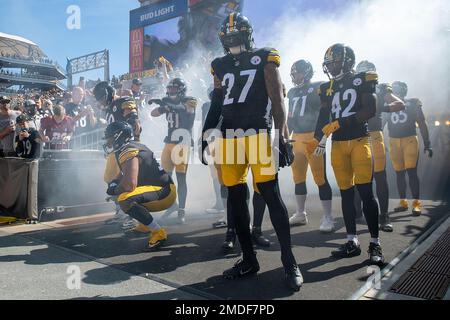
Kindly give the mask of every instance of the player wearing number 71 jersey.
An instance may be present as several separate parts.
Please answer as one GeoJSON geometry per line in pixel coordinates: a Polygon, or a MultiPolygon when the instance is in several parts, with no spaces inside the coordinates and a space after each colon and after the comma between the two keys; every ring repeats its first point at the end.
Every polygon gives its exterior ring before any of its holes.
{"type": "Polygon", "coordinates": [[[326,140],[321,138],[332,134],[332,143],[331,160],[337,183],[341,192],[343,215],[347,233],[347,242],[331,254],[338,259],[360,255],[361,251],[356,234],[355,207],[354,201],[355,183],[363,203],[363,210],[368,226],[371,237],[370,245],[368,251],[371,264],[382,265],[384,261],[379,240],[378,205],[374,197],[372,186],[372,158],[367,121],[376,114],[376,88],[378,77],[376,73],[370,72],[364,72],[356,74],[353,70],[355,63],[355,54],[351,48],[342,44],[335,44],[326,51],[323,66],[325,73],[330,77],[330,81],[321,85],[319,94],[322,106],[317,123],[315,133],[315,140],[311,140],[307,145],[310,152],[319,145],[318,151],[323,148],[326,140]],[[329,123],[330,115],[333,120],[329,123]]]}
{"type": "Polygon", "coordinates": [[[292,65],[291,72],[291,77],[295,87],[289,90],[288,95],[289,102],[288,125],[294,145],[294,150],[295,156],[292,168],[297,206],[297,211],[289,220],[291,225],[303,225],[308,223],[307,215],[305,211],[305,205],[307,193],[306,181],[306,177],[308,166],[310,167],[315,181],[319,189],[319,196],[323,206],[324,213],[319,230],[322,232],[332,232],[334,229],[334,223],[331,212],[332,191],[327,179],[325,155],[316,156],[306,153],[305,141],[311,140],[314,136],[315,128],[321,105],[318,93],[321,82],[310,82],[314,72],[311,63],[305,60],[299,60],[292,65]]]}

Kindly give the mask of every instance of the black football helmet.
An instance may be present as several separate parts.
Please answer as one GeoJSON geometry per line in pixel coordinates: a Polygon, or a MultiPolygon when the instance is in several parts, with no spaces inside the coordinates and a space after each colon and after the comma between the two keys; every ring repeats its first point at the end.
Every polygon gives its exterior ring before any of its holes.
{"type": "Polygon", "coordinates": [[[180,78],[175,78],[171,80],[170,81],[166,88],[166,93],[168,97],[175,97],[179,99],[181,99],[185,97],[187,92],[187,86],[185,81],[180,78]]]}
{"type": "Polygon", "coordinates": [[[400,98],[402,98],[402,99],[406,97],[408,92],[408,87],[406,83],[404,82],[398,81],[396,81],[392,83],[392,90],[394,94],[395,95],[400,98]]]}
{"type": "Polygon", "coordinates": [[[223,22],[220,29],[219,33],[219,37],[223,47],[226,53],[230,53],[230,48],[244,46],[246,50],[250,50],[253,46],[254,41],[252,36],[253,32],[253,28],[249,21],[245,16],[240,13],[234,12],[229,15],[223,22]]]}
{"type": "Polygon", "coordinates": [[[309,82],[312,78],[314,73],[312,65],[309,61],[303,60],[299,60],[294,63],[291,68],[291,78],[294,85],[299,86],[303,85],[305,82],[309,82]],[[296,76],[297,74],[301,74],[303,75],[303,79],[300,83],[296,80],[296,76]]]}
{"type": "Polygon", "coordinates": [[[356,73],[369,72],[376,72],[376,68],[375,64],[367,60],[363,60],[357,65],[356,69],[356,73]]]}
{"type": "Polygon", "coordinates": [[[112,103],[114,95],[114,89],[112,86],[111,87],[107,81],[102,81],[95,86],[93,92],[95,99],[100,103],[104,105],[108,105],[112,103]]]}
{"type": "Polygon", "coordinates": [[[133,138],[133,130],[130,124],[126,122],[114,122],[109,124],[105,130],[105,136],[102,138],[107,141],[103,146],[106,155],[116,151],[119,151],[126,147],[133,138]]]}
{"type": "Polygon", "coordinates": [[[335,79],[337,80],[341,78],[346,74],[352,71],[354,67],[355,63],[355,55],[353,49],[348,46],[339,43],[332,46],[326,51],[323,64],[323,69],[325,74],[331,79],[335,79]]]}

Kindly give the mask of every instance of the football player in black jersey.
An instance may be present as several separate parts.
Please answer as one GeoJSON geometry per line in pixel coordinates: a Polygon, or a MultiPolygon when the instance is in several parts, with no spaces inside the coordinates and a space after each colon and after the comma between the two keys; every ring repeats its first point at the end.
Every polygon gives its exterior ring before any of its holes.
{"type": "Polygon", "coordinates": [[[108,124],[120,121],[129,123],[133,129],[134,141],[139,141],[139,139],[142,129],[139,121],[137,107],[133,98],[127,97],[120,98],[116,96],[114,88],[104,81],[97,84],[94,88],[93,93],[96,99],[104,109],[106,120],[108,124]]]}
{"type": "Polygon", "coordinates": [[[104,146],[105,153],[114,155],[120,173],[119,178],[109,183],[107,191],[108,196],[118,196],[118,201],[123,211],[135,219],[140,223],[137,228],[141,229],[142,232],[151,232],[146,249],[153,250],[159,247],[163,242],[167,240],[167,233],[154,219],[150,212],[156,212],[164,210],[173,205],[176,198],[176,188],[169,174],[166,173],[155,158],[153,152],[144,145],[132,140],[133,136],[133,129],[127,122],[113,122],[106,129],[104,138],[106,142],[104,146]]]}
{"type": "Polygon", "coordinates": [[[320,98],[318,94],[321,82],[311,82],[314,73],[313,68],[310,62],[305,60],[299,60],[294,63],[291,68],[291,75],[292,81],[295,87],[289,90],[288,95],[289,102],[288,125],[291,135],[291,139],[294,140],[294,149],[295,157],[292,166],[293,178],[295,185],[295,191],[297,206],[297,211],[289,220],[291,225],[304,225],[308,223],[307,214],[305,211],[305,205],[307,193],[306,180],[308,165],[311,169],[315,182],[319,188],[319,195],[323,207],[324,213],[319,230],[328,233],[334,231],[334,223],[331,212],[332,204],[332,191],[326,175],[326,162],[325,155],[314,156],[308,153],[305,147],[305,142],[314,138],[314,133],[321,106],[320,102],[320,98]]]}
{"type": "MultiPolygon", "coordinates": [[[[370,138],[372,155],[374,163],[373,165],[377,196],[380,208],[380,216],[379,221],[381,230],[388,232],[393,232],[393,227],[390,222],[388,206],[389,202],[389,188],[386,173],[386,153],[383,132],[382,113],[398,112],[405,109],[405,104],[397,97],[393,94],[391,85],[386,83],[377,84],[376,92],[377,96],[377,111],[375,117],[368,120],[368,127],[370,138]]],[[[376,67],[371,61],[363,60],[356,66],[356,73],[369,72],[376,72],[376,67]]],[[[359,195],[357,197],[360,203],[359,195]]]]}
{"type": "MultiPolygon", "coordinates": [[[[104,112],[107,123],[109,124],[120,121],[129,123],[133,129],[133,137],[134,141],[139,141],[140,134],[142,130],[138,115],[138,112],[136,104],[133,98],[127,97],[120,98],[115,95],[115,91],[113,87],[109,85],[107,81],[103,81],[94,86],[93,94],[96,100],[100,105],[104,112]]],[[[111,153],[106,157],[107,163],[104,177],[106,183],[110,183],[114,179],[117,173],[113,168],[117,168],[116,159],[111,153]]],[[[136,226],[131,217],[122,223],[122,229],[128,230],[136,226]]],[[[114,222],[120,218],[119,204],[117,202],[115,197],[112,197],[116,204],[116,216],[110,222],[114,222]]]]}
{"type": "Polygon", "coordinates": [[[422,107],[422,102],[418,99],[410,98],[406,98],[408,90],[407,84],[403,82],[397,81],[392,84],[393,91],[405,104],[405,110],[394,113],[388,118],[388,126],[390,141],[390,157],[397,176],[397,183],[399,195],[401,200],[399,206],[394,210],[399,212],[408,210],[408,202],[406,198],[406,180],[405,175],[408,174],[409,180],[409,184],[413,198],[412,209],[412,214],[416,216],[420,216],[422,209],[422,204],[420,200],[420,186],[417,171],[417,167],[419,156],[419,145],[416,128],[416,122],[423,138],[424,151],[431,158],[433,154],[429,137],[429,133],[422,107]]]}
{"type": "Polygon", "coordinates": [[[329,77],[331,81],[321,84],[319,93],[322,105],[315,132],[315,138],[306,144],[309,151],[318,154],[324,153],[327,137],[332,135],[332,145],[331,160],[338,186],[341,192],[343,213],[347,234],[347,242],[336,251],[331,252],[333,256],[339,258],[352,257],[362,254],[357,236],[355,216],[356,212],[354,203],[355,183],[363,203],[363,210],[368,226],[371,237],[368,253],[371,264],[384,265],[384,260],[379,239],[379,226],[378,222],[379,214],[378,204],[374,197],[372,187],[373,166],[367,121],[376,114],[376,97],[375,93],[378,77],[375,72],[365,72],[357,74],[352,70],[355,64],[355,53],[350,47],[343,44],[335,44],[326,51],[323,65],[324,71],[329,77]]]}
{"type": "Polygon", "coordinates": [[[148,102],[161,105],[157,108],[152,110],[151,114],[154,118],[165,114],[168,124],[168,133],[164,141],[165,145],[161,158],[163,168],[170,174],[175,170],[177,179],[178,193],[178,208],[175,206],[167,211],[163,217],[167,217],[173,212],[178,209],[178,217],[179,223],[185,223],[185,209],[187,194],[187,187],[186,178],[190,154],[190,149],[192,145],[192,129],[194,124],[197,101],[194,97],[186,96],[187,88],[185,81],[180,78],[174,78],[167,84],[167,96],[162,99],[153,99],[148,102]]]}
{"type": "MultiPolygon", "coordinates": [[[[238,261],[233,268],[224,271],[224,278],[232,279],[259,272],[259,265],[253,247],[250,229],[249,209],[246,201],[248,194],[246,182],[249,167],[251,168],[254,182],[269,209],[271,219],[281,246],[281,258],[285,271],[288,286],[293,290],[300,290],[303,279],[292,251],[288,213],[281,197],[278,182],[277,169],[272,152],[270,137],[270,130],[273,118],[280,142],[278,148],[274,148],[280,155],[280,166],[290,165],[292,161],[291,149],[284,105],[283,87],[278,68],[280,64],[280,56],[277,50],[268,48],[259,49],[253,48],[252,27],[247,18],[239,13],[232,13],[223,22],[219,36],[226,53],[223,57],[215,59],[211,65],[214,78],[214,88],[211,106],[202,131],[202,138],[206,139],[211,131],[216,128],[221,120],[220,128],[223,138],[218,141],[215,160],[220,166],[220,176],[222,181],[228,188],[228,196],[239,242],[243,253],[243,259],[238,261]]],[[[201,149],[206,149],[209,141],[203,140],[201,149]]],[[[202,162],[207,163],[201,152],[202,162]]]]}

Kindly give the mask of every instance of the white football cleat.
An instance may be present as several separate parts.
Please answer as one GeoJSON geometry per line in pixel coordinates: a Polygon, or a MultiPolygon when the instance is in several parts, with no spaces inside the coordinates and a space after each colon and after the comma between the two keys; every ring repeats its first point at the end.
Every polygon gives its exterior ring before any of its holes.
{"type": "Polygon", "coordinates": [[[292,226],[304,225],[308,224],[308,220],[306,211],[301,213],[297,212],[289,219],[289,224],[292,226]]]}
{"type": "Polygon", "coordinates": [[[325,215],[324,215],[321,220],[321,224],[319,228],[319,231],[325,233],[329,233],[333,232],[335,228],[334,225],[334,220],[332,217],[325,215]]]}

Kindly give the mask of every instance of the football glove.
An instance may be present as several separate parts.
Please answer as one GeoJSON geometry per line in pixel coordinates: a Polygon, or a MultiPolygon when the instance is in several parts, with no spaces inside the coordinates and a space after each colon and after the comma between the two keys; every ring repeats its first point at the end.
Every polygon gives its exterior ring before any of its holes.
{"type": "Polygon", "coordinates": [[[308,141],[303,142],[306,146],[306,150],[308,154],[312,154],[314,153],[316,149],[319,144],[319,140],[318,142],[315,138],[308,141]]]}
{"type": "Polygon", "coordinates": [[[205,158],[205,152],[208,147],[208,142],[206,140],[202,140],[200,141],[199,142],[199,148],[198,153],[199,151],[199,158],[202,164],[207,165],[209,164],[205,158]]]}
{"type": "Polygon", "coordinates": [[[119,183],[119,181],[118,180],[114,180],[108,184],[108,187],[106,193],[111,196],[113,196],[117,195],[116,192],[116,188],[118,187],[119,183]]]}
{"type": "Polygon", "coordinates": [[[323,127],[322,131],[324,134],[324,135],[328,137],[329,136],[333,133],[337,131],[340,127],[340,125],[338,121],[334,121],[332,122],[324,127],[323,127]]]}
{"type": "Polygon", "coordinates": [[[314,155],[317,156],[322,156],[324,155],[326,151],[326,147],[327,137],[328,136],[324,135],[319,143],[316,148],[314,152],[314,155]]]}
{"type": "Polygon", "coordinates": [[[278,166],[281,168],[287,167],[291,166],[294,160],[294,153],[293,149],[292,140],[289,140],[285,141],[283,137],[280,137],[278,146],[274,146],[275,154],[278,154],[278,159],[279,161],[278,166]]]}
{"type": "Polygon", "coordinates": [[[428,157],[431,158],[433,157],[433,151],[431,147],[425,147],[424,149],[424,153],[428,153],[428,157]]]}

